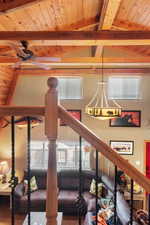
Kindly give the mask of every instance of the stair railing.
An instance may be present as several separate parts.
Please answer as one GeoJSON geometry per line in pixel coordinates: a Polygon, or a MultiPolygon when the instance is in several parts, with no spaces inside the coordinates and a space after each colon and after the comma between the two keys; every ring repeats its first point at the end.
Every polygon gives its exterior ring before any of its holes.
{"type": "Polygon", "coordinates": [[[100,140],[100,138],[98,137],[92,132],[83,124],[79,121],[73,118],[63,107],[59,105],[58,107],[59,113],[59,117],[69,126],[87,141],[99,152],[112,162],[115,165],[122,170],[131,178],[144,188],[144,190],[150,193],[150,180],[147,178],[139,171],[134,167],[126,160],[108,146],[107,144],[100,140]]]}
{"type": "MultiPolygon", "coordinates": [[[[61,119],[70,127],[75,131],[95,148],[96,152],[96,167],[98,171],[98,153],[100,153],[112,162],[115,166],[115,177],[116,179],[117,168],[118,168],[125,172],[131,179],[131,202],[130,206],[131,210],[130,217],[130,224],[132,225],[133,221],[133,186],[134,182],[138,183],[149,195],[150,191],[150,180],[147,178],[133,166],[129,163],[117,153],[111,149],[111,148],[92,132],[84,125],[79,121],[73,118],[62,106],[58,105],[57,98],[57,79],[51,77],[48,81],[49,90],[46,95],[45,106],[34,107],[30,107],[10,106],[0,106],[0,117],[7,116],[31,116],[40,115],[45,116],[45,133],[48,139],[49,143],[49,158],[48,165],[47,188],[47,225],[57,225],[57,182],[56,159],[56,149],[57,127],[57,121],[58,117],[61,119]]],[[[115,209],[115,216],[118,205],[116,205],[117,197],[117,184],[115,179],[114,193],[115,209]]],[[[96,170],[96,184],[98,175],[96,170]]],[[[116,218],[114,221],[114,225],[116,224],[116,218]]],[[[150,207],[147,208],[150,210],[150,207]]],[[[148,202],[150,203],[150,199],[148,202]]],[[[150,215],[149,213],[149,219],[150,215]]],[[[150,219],[149,220],[150,225],[150,219]]]]}

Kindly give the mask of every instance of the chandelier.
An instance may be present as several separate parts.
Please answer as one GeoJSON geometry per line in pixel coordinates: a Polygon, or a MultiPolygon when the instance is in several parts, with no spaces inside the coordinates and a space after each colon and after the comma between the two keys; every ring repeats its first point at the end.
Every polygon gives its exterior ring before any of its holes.
{"type": "Polygon", "coordinates": [[[103,75],[103,60],[104,50],[103,48],[102,55],[102,61],[101,74],[102,80],[98,82],[97,87],[97,89],[94,95],[90,101],[86,106],[85,108],[85,112],[89,115],[95,118],[102,120],[109,119],[122,116],[121,115],[121,107],[116,101],[112,99],[113,100],[108,100],[106,93],[106,82],[104,82],[103,75]],[[111,106],[110,104],[109,102],[111,102],[111,106]]]}

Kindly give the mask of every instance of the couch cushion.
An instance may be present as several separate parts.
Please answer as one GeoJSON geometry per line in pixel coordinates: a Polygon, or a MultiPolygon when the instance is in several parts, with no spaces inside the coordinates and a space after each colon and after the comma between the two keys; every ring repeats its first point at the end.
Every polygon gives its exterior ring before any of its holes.
{"type": "Polygon", "coordinates": [[[64,190],[78,190],[79,188],[79,172],[76,170],[63,170],[59,172],[58,181],[58,183],[59,189],[64,190]]]}
{"type": "MultiPolygon", "coordinates": [[[[47,183],[46,179],[47,175],[47,171],[45,170],[31,170],[30,175],[31,173],[31,177],[35,176],[37,183],[38,189],[46,189],[46,181],[47,183]]],[[[24,173],[24,179],[27,179],[28,175],[26,170],[24,173]]]]}
{"type": "Polygon", "coordinates": [[[71,208],[75,207],[75,202],[78,196],[78,191],[62,190],[60,190],[58,198],[58,202],[59,208],[60,206],[63,210],[63,207],[67,208],[71,207],[71,208]]]}
{"type": "MultiPolygon", "coordinates": [[[[89,191],[90,190],[90,186],[93,178],[94,180],[95,177],[95,173],[96,175],[95,171],[92,170],[92,171],[87,170],[82,172],[83,176],[83,190],[85,191],[89,191]]],[[[98,182],[101,182],[101,179],[99,179],[98,182]]]]}
{"type": "MultiPolygon", "coordinates": [[[[61,170],[58,175],[58,185],[61,190],[78,190],[79,188],[79,171],[77,170],[61,170]]],[[[90,185],[93,178],[95,178],[95,173],[94,171],[90,171],[86,170],[88,171],[82,171],[81,177],[82,187],[82,191],[90,190],[90,185]]]]}
{"type": "MultiPolygon", "coordinates": [[[[38,211],[42,210],[43,211],[46,207],[45,208],[46,204],[46,190],[38,190],[36,191],[31,193],[31,211],[38,211]]],[[[20,200],[21,207],[22,207],[26,209],[27,209],[27,204],[28,200],[27,202],[28,196],[26,195],[24,196],[22,196],[20,200]]]]}
{"type": "Polygon", "coordinates": [[[84,198],[88,205],[89,200],[91,199],[95,199],[95,197],[91,194],[90,193],[85,191],[85,192],[82,193],[82,194],[84,198]]]}

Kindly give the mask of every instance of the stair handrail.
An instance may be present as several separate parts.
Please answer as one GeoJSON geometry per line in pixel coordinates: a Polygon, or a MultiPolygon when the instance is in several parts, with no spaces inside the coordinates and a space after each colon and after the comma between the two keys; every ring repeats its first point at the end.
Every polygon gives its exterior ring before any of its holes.
{"type": "Polygon", "coordinates": [[[98,136],[91,131],[82,123],[78,120],[71,116],[65,109],[65,108],[60,105],[58,107],[58,112],[60,119],[62,119],[65,123],[92,145],[95,149],[96,150],[101,153],[115,165],[126,173],[127,175],[141,186],[143,187],[146,192],[150,193],[150,180],[146,177],[126,160],[116,152],[109,146],[101,140],[100,139],[98,136]]]}

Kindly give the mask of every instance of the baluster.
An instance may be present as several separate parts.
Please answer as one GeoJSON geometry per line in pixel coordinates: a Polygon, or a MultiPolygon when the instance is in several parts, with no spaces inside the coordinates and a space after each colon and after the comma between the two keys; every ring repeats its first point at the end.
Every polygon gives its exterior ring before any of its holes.
{"type": "Polygon", "coordinates": [[[57,129],[58,109],[58,97],[57,88],[58,82],[56,78],[52,77],[48,79],[48,83],[49,89],[45,97],[45,106],[46,104],[45,113],[45,134],[47,137],[49,143],[48,148],[49,153],[48,158],[47,182],[47,194],[46,209],[47,225],[56,225],[57,223],[57,210],[58,206],[57,197],[57,174],[56,153],[56,149],[57,129]]]}
{"type": "Polygon", "coordinates": [[[15,187],[14,186],[15,170],[15,129],[14,120],[14,116],[12,116],[11,119],[11,142],[12,148],[11,146],[12,150],[12,164],[11,179],[11,206],[12,210],[11,211],[11,224],[14,225],[15,225],[15,213],[14,215],[15,211],[14,198],[14,191],[15,187]]]}
{"type": "MultiPolygon", "coordinates": [[[[83,137],[79,136],[79,199],[82,199],[82,138],[83,137]]],[[[79,225],[81,225],[82,221],[82,216],[81,215],[80,208],[78,214],[79,218],[78,221],[79,225]]]]}
{"type": "Polygon", "coordinates": [[[115,164],[115,178],[114,191],[114,225],[118,224],[117,223],[117,167],[115,164]]]}
{"type": "Polygon", "coordinates": [[[99,168],[98,159],[98,152],[96,149],[96,165],[95,163],[96,171],[95,177],[96,183],[96,202],[95,200],[96,208],[96,225],[98,225],[98,166],[99,168]]]}
{"type": "Polygon", "coordinates": [[[133,223],[133,190],[134,182],[132,178],[131,181],[131,188],[130,191],[131,191],[130,195],[131,193],[130,198],[131,198],[130,201],[130,225],[134,224],[133,223]]]}
{"type": "Polygon", "coordinates": [[[31,187],[30,182],[31,178],[30,165],[30,150],[31,134],[31,124],[30,117],[27,117],[27,169],[28,185],[28,194],[27,192],[28,200],[27,212],[28,216],[28,225],[32,224],[31,223],[31,212],[30,214],[31,208],[31,187]]]}

